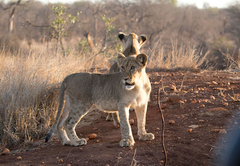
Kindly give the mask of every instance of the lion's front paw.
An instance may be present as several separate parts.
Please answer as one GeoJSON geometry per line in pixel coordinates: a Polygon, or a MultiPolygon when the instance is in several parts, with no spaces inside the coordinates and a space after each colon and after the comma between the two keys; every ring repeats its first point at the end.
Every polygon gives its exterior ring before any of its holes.
{"type": "Polygon", "coordinates": [[[61,143],[64,145],[68,145],[66,146],[70,145],[71,145],[71,144],[70,140],[66,140],[61,143]]]}
{"type": "Polygon", "coordinates": [[[143,134],[139,136],[139,140],[147,141],[148,140],[153,140],[155,138],[154,134],[150,133],[145,133],[147,134],[143,134]]]}
{"type": "Polygon", "coordinates": [[[82,138],[77,141],[71,144],[74,146],[82,146],[87,144],[87,143],[86,139],[82,138]]]}
{"type": "Polygon", "coordinates": [[[120,142],[120,146],[123,147],[130,146],[134,146],[135,141],[132,139],[122,139],[120,142]]]}

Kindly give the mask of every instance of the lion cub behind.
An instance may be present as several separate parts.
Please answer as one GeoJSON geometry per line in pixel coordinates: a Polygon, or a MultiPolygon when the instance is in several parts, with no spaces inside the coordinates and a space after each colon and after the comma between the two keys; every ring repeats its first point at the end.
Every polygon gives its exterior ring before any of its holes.
{"type": "Polygon", "coordinates": [[[131,127],[129,123],[129,109],[134,108],[136,113],[138,124],[138,135],[140,140],[153,140],[155,136],[151,133],[147,133],[145,129],[147,106],[151,89],[150,82],[145,70],[148,59],[147,55],[143,54],[140,54],[135,57],[126,57],[122,54],[118,54],[118,62],[121,68],[121,72],[112,74],[101,74],[81,73],[77,73],[67,76],[63,81],[60,89],[59,98],[59,106],[55,122],[47,134],[45,141],[46,143],[51,137],[53,132],[57,129],[63,144],[64,145],[71,145],[78,146],[87,144],[87,141],[83,138],[79,139],[75,131],[75,127],[84,115],[86,115],[89,110],[97,108],[97,109],[108,112],[118,112],[120,120],[120,126],[122,138],[120,142],[120,146],[133,146],[135,142],[132,134],[131,127]],[[62,111],[64,101],[65,99],[65,106],[63,112],[62,111]]]}

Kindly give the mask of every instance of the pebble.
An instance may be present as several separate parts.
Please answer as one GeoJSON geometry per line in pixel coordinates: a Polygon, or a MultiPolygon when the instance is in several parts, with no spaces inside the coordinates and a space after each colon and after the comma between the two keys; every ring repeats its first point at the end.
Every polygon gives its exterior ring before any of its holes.
{"type": "Polygon", "coordinates": [[[189,125],[191,126],[187,126],[194,129],[199,127],[199,125],[189,125]]]}
{"type": "Polygon", "coordinates": [[[6,155],[10,153],[10,150],[8,148],[4,148],[4,149],[1,154],[4,155],[6,155]]]}
{"type": "Polygon", "coordinates": [[[175,121],[173,120],[169,120],[169,124],[175,124],[175,121]]]}
{"type": "Polygon", "coordinates": [[[192,132],[192,128],[191,128],[186,131],[191,132],[192,132]]]}
{"type": "Polygon", "coordinates": [[[22,160],[22,157],[20,156],[17,157],[18,160],[22,160]]]}
{"type": "Polygon", "coordinates": [[[211,95],[210,98],[211,99],[215,100],[215,97],[211,95]]]}
{"type": "Polygon", "coordinates": [[[95,139],[97,136],[97,134],[93,133],[88,135],[89,139],[95,139]]]}

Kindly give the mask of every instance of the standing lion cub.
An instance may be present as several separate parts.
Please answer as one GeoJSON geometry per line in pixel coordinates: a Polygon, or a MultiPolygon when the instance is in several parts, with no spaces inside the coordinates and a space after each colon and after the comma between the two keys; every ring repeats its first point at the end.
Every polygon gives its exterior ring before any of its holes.
{"type": "Polygon", "coordinates": [[[51,137],[53,132],[57,129],[64,145],[72,145],[77,146],[82,145],[86,145],[87,141],[83,138],[79,139],[75,131],[75,127],[84,115],[86,115],[89,110],[97,108],[97,109],[108,112],[117,112],[118,110],[120,121],[120,126],[122,138],[120,142],[120,146],[133,146],[135,142],[132,134],[131,127],[129,123],[129,109],[134,108],[136,113],[138,125],[138,135],[140,140],[153,140],[155,136],[151,133],[147,133],[145,129],[147,106],[151,89],[151,85],[145,70],[148,59],[147,55],[143,54],[140,54],[135,57],[126,57],[122,54],[118,54],[118,63],[121,69],[120,73],[108,74],[77,73],[67,76],[63,81],[60,89],[59,98],[59,106],[55,122],[47,134],[45,141],[46,143],[51,137]],[[65,99],[65,107],[63,111],[61,110],[65,99]]]}

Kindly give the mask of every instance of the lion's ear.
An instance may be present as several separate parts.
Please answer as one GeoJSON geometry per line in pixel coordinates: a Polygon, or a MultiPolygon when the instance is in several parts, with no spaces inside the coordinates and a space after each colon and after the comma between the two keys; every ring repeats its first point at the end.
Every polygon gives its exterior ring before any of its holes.
{"type": "Polygon", "coordinates": [[[121,32],[119,32],[118,37],[121,41],[123,40],[126,35],[125,33],[121,32]]]}
{"type": "Polygon", "coordinates": [[[118,64],[121,64],[126,57],[123,55],[125,54],[119,53],[117,58],[118,64]]]}
{"type": "Polygon", "coordinates": [[[140,54],[138,54],[136,58],[145,68],[146,65],[148,60],[148,56],[146,54],[142,53],[140,54]]]}
{"type": "Polygon", "coordinates": [[[142,35],[138,37],[138,41],[141,46],[146,42],[147,38],[147,36],[146,35],[142,35]]]}

